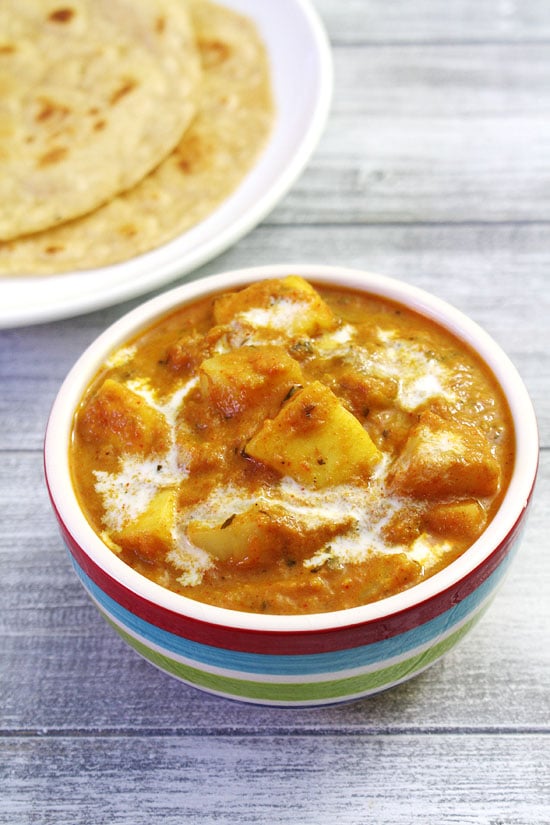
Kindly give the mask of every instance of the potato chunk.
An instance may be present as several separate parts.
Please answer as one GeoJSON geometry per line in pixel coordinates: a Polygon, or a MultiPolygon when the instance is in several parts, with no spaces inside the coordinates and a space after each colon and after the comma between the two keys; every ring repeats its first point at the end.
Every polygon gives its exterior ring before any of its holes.
{"type": "Polygon", "coordinates": [[[165,488],[158,492],[151,501],[145,511],[118,532],[113,534],[113,538],[123,550],[130,551],[144,560],[151,562],[158,560],[162,560],[173,544],[173,531],[175,527],[177,488],[165,488]]]}
{"type": "Polygon", "coordinates": [[[319,488],[346,482],[358,477],[369,478],[381,455],[360,423],[349,411],[344,408],[334,393],[320,382],[314,382],[293,395],[274,419],[266,420],[260,431],[247,443],[246,453],[284,475],[288,475],[303,485],[319,488]]]}
{"type": "Polygon", "coordinates": [[[482,531],[485,525],[487,517],[485,510],[477,500],[465,500],[454,502],[437,504],[425,513],[424,519],[429,528],[435,532],[446,536],[459,538],[470,541],[478,536],[482,531]]]}
{"type": "Polygon", "coordinates": [[[191,542],[222,562],[244,566],[270,565],[284,557],[293,561],[334,538],[350,529],[353,519],[342,514],[341,519],[316,521],[298,518],[286,510],[284,506],[266,501],[258,501],[245,511],[231,516],[220,525],[213,526],[199,522],[191,522],[187,529],[187,536],[191,542]]]}
{"type": "Polygon", "coordinates": [[[455,498],[468,496],[481,497],[493,495],[499,488],[500,474],[498,462],[492,455],[488,441],[478,428],[442,417],[431,411],[421,414],[419,422],[412,430],[400,455],[396,460],[389,477],[391,487],[399,493],[419,498],[436,499],[451,496],[455,498]]]}
{"type": "Polygon", "coordinates": [[[300,366],[281,347],[267,345],[260,347],[246,347],[214,356],[202,362],[200,372],[201,389],[224,418],[231,418],[251,408],[256,408],[264,418],[268,414],[266,408],[278,408],[293,386],[301,385],[303,378],[300,366]]]}
{"type": "Polygon", "coordinates": [[[126,453],[144,455],[153,452],[164,452],[169,442],[169,429],[164,417],[140,396],[118,381],[107,378],[88,402],[78,421],[79,434],[87,443],[94,443],[119,455],[126,453]]]}
{"type": "Polygon", "coordinates": [[[226,294],[217,299],[214,306],[214,316],[217,324],[227,324],[240,315],[253,326],[271,326],[283,329],[290,335],[315,335],[325,330],[334,329],[337,323],[332,311],[314,288],[301,277],[292,275],[285,278],[262,281],[237,292],[226,294]]]}
{"type": "Polygon", "coordinates": [[[255,504],[245,512],[232,516],[220,525],[212,526],[198,522],[192,522],[188,525],[187,534],[190,541],[220,561],[230,561],[251,566],[279,551],[284,541],[284,534],[290,531],[276,513],[269,512],[265,506],[255,504]]]}

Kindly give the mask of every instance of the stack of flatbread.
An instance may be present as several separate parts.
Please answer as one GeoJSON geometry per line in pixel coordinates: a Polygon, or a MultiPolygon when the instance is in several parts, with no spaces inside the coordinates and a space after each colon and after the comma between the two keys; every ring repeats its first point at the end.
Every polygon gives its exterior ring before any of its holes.
{"type": "Polygon", "coordinates": [[[0,274],[49,274],[94,268],[123,261],[162,245],[202,220],[236,188],[262,150],[274,120],[267,53],[251,20],[207,0],[2,0],[0,5],[0,274]]]}

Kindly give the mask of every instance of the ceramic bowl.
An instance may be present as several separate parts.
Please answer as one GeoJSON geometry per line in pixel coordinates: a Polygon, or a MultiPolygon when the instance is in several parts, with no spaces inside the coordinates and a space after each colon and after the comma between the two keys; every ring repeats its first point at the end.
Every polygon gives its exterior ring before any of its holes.
{"type": "Polygon", "coordinates": [[[200,689],[241,701],[286,706],[331,704],[351,700],[384,690],[412,677],[436,661],[464,637],[488,607],[515,554],[525,520],[537,473],[538,444],[535,414],[523,382],[505,353],[482,329],[457,310],[429,294],[398,281],[370,273],[334,267],[305,265],[264,267],[226,273],[194,281],[144,303],[107,329],[80,357],[62,385],[52,409],[45,439],[45,473],[51,500],[77,576],[107,621],[133,649],[163,670],[200,689]],[[388,297],[438,322],[472,347],[493,371],[508,400],[515,428],[516,444],[515,470],[499,512],[471,548],[442,571],[406,591],[365,606],[326,613],[298,616],[256,615],[199,603],[159,586],[130,568],[106,547],[81,512],[71,481],[68,456],[74,413],[90,381],[110,353],[172,309],[210,294],[242,286],[263,278],[281,277],[293,273],[315,282],[340,285],[388,297]]]}

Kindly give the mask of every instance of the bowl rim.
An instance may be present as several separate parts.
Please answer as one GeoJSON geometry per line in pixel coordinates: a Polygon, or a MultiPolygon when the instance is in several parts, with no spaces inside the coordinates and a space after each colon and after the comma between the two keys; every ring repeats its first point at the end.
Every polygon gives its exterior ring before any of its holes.
{"type": "Polygon", "coordinates": [[[339,266],[293,263],[237,269],[190,281],[143,302],[103,331],[82,353],[64,379],[50,411],[44,441],[44,470],[47,487],[57,518],[86,556],[114,580],[143,599],[173,613],[204,623],[253,632],[294,633],[334,630],[384,619],[423,604],[469,577],[506,542],[528,507],[537,474],[539,449],[536,416],[530,397],[521,377],[506,353],[483,328],[455,307],[431,293],[398,279],[363,270],[339,266]],[[69,449],[74,413],[86,389],[102,364],[111,353],[164,316],[187,304],[216,293],[244,286],[262,279],[283,277],[290,274],[299,275],[313,283],[355,289],[395,301],[438,323],[476,351],[490,369],[503,390],[510,409],[515,429],[516,445],[515,465],[510,483],[498,512],[477,541],[456,560],[428,579],[402,592],[366,605],[322,613],[290,615],[256,614],[202,603],[169,590],[141,575],[115,555],[94,531],[80,508],[72,485],[69,466],[69,449]]]}

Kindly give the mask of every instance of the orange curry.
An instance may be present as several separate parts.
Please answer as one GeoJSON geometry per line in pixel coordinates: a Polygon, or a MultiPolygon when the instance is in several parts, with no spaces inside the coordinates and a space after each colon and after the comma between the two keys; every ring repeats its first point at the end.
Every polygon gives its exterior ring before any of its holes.
{"type": "Polygon", "coordinates": [[[513,468],[514,436],[509,411],[494,377],[469,348],[433,322],[391,301],[345,289],[313,285],[291,274],[199,301],[173,312],[113,354],[89,388],[76,415],[71,455],[74,483],[86,517],[107,545],[126,563],[159,584],[197,600],[244,611],[291,614],[337,610],[372,602],[409,588],[449,564],[476,540],[498,508],[513,468]]]}

